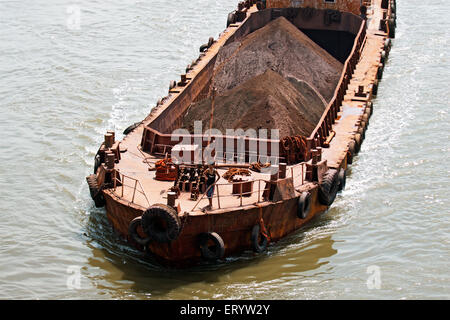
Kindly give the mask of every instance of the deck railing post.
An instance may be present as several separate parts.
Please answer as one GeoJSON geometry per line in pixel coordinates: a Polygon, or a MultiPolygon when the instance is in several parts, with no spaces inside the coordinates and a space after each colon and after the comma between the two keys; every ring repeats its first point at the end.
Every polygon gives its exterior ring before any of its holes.
{"type": "Polygon", "coordinates": [[[137,180],[135,180],[135,183],[133,192],[132,201],[130,202],[134,203],[134,199],[137,185],[137,180]]]}
{"type": "Polygon", "coordinates": [[[239,183],[240,187],[240,205],[242,208],[242,194],[243,184],[241,183],[239,183]]]}
{"type": "Polygon", "coordinates": [[[258,180],[258,204],[260,201],[260,188],[261,180],[258,180]]]}
{"type": "Polygon", "coordinates": [[[122,192],[121,196],[123,199],[125,184],[125,177],[126,176],[122,175],[122,192]]]}
{"type": "Polygon", "coordinates": [[[220,198],[219,189],[219,185],[217,185],[217,197],[219,210],[221,208],[220,205],[220,198]]]}
{"type": "Polygon", "coordinates": [[[304,180],[304,168],[305,164],[303,163],[301,167],[302,171],[301,178],[302,184],[303,186],[304,180]]]}

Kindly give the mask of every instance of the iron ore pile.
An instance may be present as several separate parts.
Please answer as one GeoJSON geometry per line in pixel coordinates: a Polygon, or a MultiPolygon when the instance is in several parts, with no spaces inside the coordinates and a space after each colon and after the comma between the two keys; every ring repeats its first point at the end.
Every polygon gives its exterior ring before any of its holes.
{"type": "MultiPolygon", "coordinates": [[[[280,137],[298,135],[309,136],[318,122],[333,94],[339,80],[343,65],[310,39],[295,26],[283,17],[280,17],[258,30],[246,36],[243,40],[231,43],[221,49],[216,60],[213,85],[216,89],[212,127],[226,134],[226,129],[280,129],[280,137]]],[[[203,121],[203,128],[209,128],[212,105],[212,96],[190,106],[183,120],[183,127],[193,132],[194,121],[203,121]]]]}

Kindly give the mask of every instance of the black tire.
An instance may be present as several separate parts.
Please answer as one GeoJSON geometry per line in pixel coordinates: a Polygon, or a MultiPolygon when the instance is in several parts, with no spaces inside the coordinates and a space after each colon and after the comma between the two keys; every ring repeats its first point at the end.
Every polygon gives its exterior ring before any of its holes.
{"type": "Polygon", "coordinates": [[[204,260],[211,261],[215,261],[222,258],[224,256],[225,248],[224,243],[221,237],[217,233],[213,232],[209,232],[207,233],[203,233],[199,235],[200,247],[202,256],[204,260]],[[209,246],[209,241],[213,241],[213,246],[209,246]]]}
{"type": "Polygon", "coordinates": [[[391,16],[391,18],[394,22],[394,27],[397,27],[396,21],[396,17],[395,13],[392,13],[391,16]]]}
{"type": "Polygon", "coordinates": [[[355,154],[359,153],[361,146],[362,142],[362,138],[360,133],[356,133],[354,138],[355,140],[355,154]]]}
{"type": "Polygon", "coordinates": [[[177,81],[173,80],[170,82],[169,89],[170,90],[176,87],[176,82],[177,81]]]}
{"type": "Polygon", "coordinates": [[[348,146],[348,150],[350,154],[350,155],[347,156],[347,164],[352,164],[353,160],[354,155],[355,157],[356,151],[356,144],[354,140],[353,139],[349,142],[348,146]]]}
{"type": "Polygon", "coordinates": [[[260,232],[260,228],[259,224],[256,224],[252,229],[251,239],[253,251],[257,253],[261,253],[265,251],[267,249],[268,239],[260,232]]]}
{"type": "Polygon", "coordinates": [[[379,68],[378,66],[377,75],[377,79],[380,80],[382,79],[384,69],[384,65],[382,64],[380,64],[379,68]]]}
{"type": "Polygon", "coordinates": [[[94,174],[96,174],[99,167],[100,167],[101,163],[101,158],[99,153],[98,152],[94,158],[94,174]]]}
{"type": "Polygon", "coordinates": [[[166,205],[162,204],[156,204],[151,206],[146,210],[142,216],[142,227],[145,234],[151,239],[157,241],[155,242],[164,243],[170,242],[174,240],[178,237],[181,230],[181,223],[178,217],[178,215],[175,209],[166,205]]]}
{"type": "Polygon", "coordinates": [[[387,58],[387,54],[385,50],[383,50],[381,54],[380,61],[380,62],[384,64],[386,62],[387,58]]]}
{"type": "Polygon", "coordinates": [[[391,46],[392,42],[391,44],[391,39],[387,38],[385,41],[384,46],[385,51],[389,53],[391,46]]]}
{"type": "Polygon", "coordinates": [[[87,177],[86,178],[89,188],[91,197],[94,201],[96,207],[99,208],[103,207],[105,204],[105,200],[102,192],[100,187],[98,186],[97,181],[96,174],[92,174],[87,177]]]}
{"type": "Polygon", "coordinates": [[[366,106],[365,110],[364,111],[364,115],[366,115],[369,120],[372,114],[372,108],[370,106],[366,106]]]}
{"type": "Polygon", "coordinates": [[[366,109],[366,110],[369,109],[370,111],[370,116],[372,116],[373,112],[373,104],[372,102],[368,102],[366,109]]]}
{"type": "Polygon", "coordinates": [[[319,202],[324,205],[330,206],[334,201],[339,188],[338,173],[337,169],[330,169],[323,175],[322,182],[319,187],[319,202]]]}
{"type": "Polygon", "coordinates": [[[366,123],[363,121],[361,121],[360,126],[358,130],[358,132],[361,136],[361,141],[365,139],[365,129],[366,123]]]}
{"type": "Polygon", "coordinates": [[[208,48],[209,48],[213,45],[215,41],[213,37],[210,37],[208,41],[208,48]]]}
{"type": "Polygon", "coordinates": [[[204,44],[200,46],[199,50],[201,53],[205,52],[208,48],[208,44],[204,44]]]}
{"type": "Polygon", "coordinates": [[[236,15],[232,12],[231,11],[228,15],[227,20],[227,28],[230,25],[235,23],[236,21],[236,15]]]}
{"type": "Polygon", "coordinates": [[[391,38],[395,38],[395,24],[396,24],[394,20],[395,19],[390,19],[388,20],[389,32],[389,37],[391,38]]]}
{"type": "Polygon", "coordinates": [[[265,9],[266,8],[265,4],[261,1],[257,1],[256,3],[258,11],[259,10],[260,11],[265,9]]]}
{"type": "Polygon", "coordinates": [[[373,84],[372,90],[372,94],[375,96],[377,96],[378,88],[378,80],[375,80],[373,84]]]}
{"type": "Polygon", "coordinates": [[[345,190],[346,180],[346,170],[342,168],[341,168],[339,172],[338,178],[339,184],[338,192],[339,191],[345,190]]]}
{"type": "Polygon", "coordinates": [[[299,198],[298,197],[298,202],[297,217],[301,219],[306,219],[308,216],[311,210],[311,194],[308,192],[303,192],[299,198]]]}
{"type": "Polygon", "coordinates": [[[142,123],[140,122],[136,122],[138,123],[135,123],[126,128],[123,132],[124,135],[128,135],[130,133],[135,129],[142,123]]]}
{"type": "Polygon", "coordinates": [[[142,226],[142,217],[140,216],[135,218],[130,222],[128,230],[129,237],[135,242],[140,245],[145,246],[149,245],[148,244],[151,240],[149,237],[145,238],[141,238],[138,233],[137,230],[138,226],[142,226]]]}
{"type": "Polygon", "coordinates": [[[360,126],[358,130],[358,131],[361,135],[361,138],[364,140],[366,137],[366,133],[367,123],[363,120],[362,119],[359,125],[360,126]]]}
{"type": "Polygon", "coordinates": [[[365,122],[366,126],[369,122],[369,120],[370,114],[369,114],[365,112],[364,112],[362,116],[362,121],[365,122]]]}

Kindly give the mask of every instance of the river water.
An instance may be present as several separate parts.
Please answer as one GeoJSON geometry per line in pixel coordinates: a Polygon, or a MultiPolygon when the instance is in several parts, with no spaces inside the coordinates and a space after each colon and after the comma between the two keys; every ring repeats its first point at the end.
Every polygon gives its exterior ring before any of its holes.
{"type": "Polygon", "coordinates": [[[267,253],[257,257],[248,252],[217,265],[180,271],[160,268],[118,239],[106,219],[104,210],[94,208],[84,177],[92,172],[94,156],[106,130],[121,132],[129,125],[144,118],[159,98],[166,94],[170,80],[178,79],[188,63],[198,56],[198,47],[224,30],[227,14],[237,5],[237,1],[201,0],[157,1],[114,0],[108,1],[65,0],[13,1],[0,0],[0,130],[2,137],[0,144],[0,299],[266,299],[448,299],[450,292],[450,237],[449,200],[450,170],[447,162],[450,158],[449,80],[450,22],[447,17],[448,3],[442,0],[398,0],[397,36],[386,67],[363,146],[349,173],[346,190],[340,194],[330,210],[305,228],[270,247],[267,253]]]}

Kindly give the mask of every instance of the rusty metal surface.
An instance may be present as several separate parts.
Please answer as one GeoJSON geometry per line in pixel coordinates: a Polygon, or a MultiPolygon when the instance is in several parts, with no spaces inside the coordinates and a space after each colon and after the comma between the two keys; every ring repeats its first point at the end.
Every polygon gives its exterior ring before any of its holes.
{"type": "Polygon", "coordinates": [[[346,12],[350,12],[359,15],[360,11],[361,1],[359,0],[336,0],[335,3],[327,2],[323,0],[267,0],[267,8],[285,8],[292,7],[296,8],[301,7],[307,7],[319,9],[328,9],[341,11],[346,12]]]}
{"type": "MultiPolygon", "coordinates": [[[[151,242],[147,248],[164,263],[180,267],[189,266],[199,261],[201,257],[198,240],[198,235],[203,232],[215,231],[224,239],[226,256],[251,248],[251,229],[262,218],[272,240],[275,241],[296,230],[320,213],[326,211],[328,207],[318,201],[318,184],[327,168],[347,168],[350,142],[355,140],[355,136],[364,132],[370,114],[364,118],[373,96],[373,87],[379,74],[381,53],[388,33],[379,30],[379,22],[383,17],[380,0],[374,0],[368,12],[370,19],[367,30],[364,25],[360,28],[351,54],[348,60],[341,79],[344,84],[337,87],[335,97],[339,97],[328,108],[306,146],[312,158],[305,167],[287,166],[287,172],[292,171],[293,182],[279,187],[279,200],[256,202],[253,194],[247,203],[237,205],[205,212],[197,211],[190,212],[185,204],[189,201],[181,196],[176,202],[183,207],[178,213],[182,223],[182,229],[178,238],[168,244],[151,242]],[[311,192],[311,212],[306,219],[297,218],[298,199],[303,191],[311,192]],[[304,181],[308,178],[317,182],[304,181]],[[297,174],[301,167],[301,176],[297,174]],[[298,171],[294,175],[294,167],[298,171]]],[[[159,158],[142,150],[140,144],[146,140],[146,125],[161,131],[174,129],[187,104],[203,95],[210,79],[211,66],[220,47],[234,38],[244,36],[270,20],[269,10],[257,12],[253,6],[249,11],[249,17],[240,25],[229,27],[200,60],[196,67],[187,74],[186,82],[178,91],[177,87],[171,95],[131,133],[118,143],[114,143],[116,162],[108,161],[109,169],[103,164],[99,170],[97,178],[99,182],[107,181],[107,175],[115,170],[125,177],[142,182],[143,195],[147,195],[152,203],[163,203],[165,193],[173,184],[169,182],[155,181],[152,166],[159,158]],[[127,150],[123,155],[119,150],[127,150]]],[[[104,189],[107,215],[113,226],[122,236],[128,237],[128,228],[130,221],[144,212],[148,206],[148,200],[136,191],[137,182],[134,190],[121,183],[104,189]]],[[[389,8],[384,15],[390,16],[389,8]]],[[[230,184],[230,195],[233,190],[230,184]]]]}

